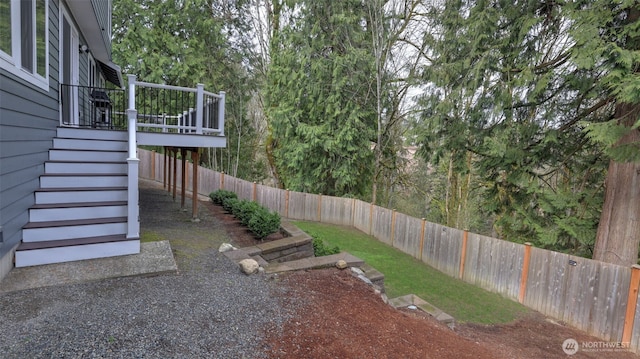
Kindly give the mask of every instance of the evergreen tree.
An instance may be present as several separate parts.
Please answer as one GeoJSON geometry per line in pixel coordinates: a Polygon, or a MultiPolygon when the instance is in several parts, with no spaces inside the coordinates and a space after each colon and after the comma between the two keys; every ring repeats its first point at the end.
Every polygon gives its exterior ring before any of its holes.
{"type": "Polygon", "coordinates": [[[453,219],[461,216],[450,211],[463,211],[471,190],[482,188],[485,202],[482,208],[495,216],[495,230],[504,238],[521,242],[530,241],[540,246],[557,249],[570,249],[579,254],[589,255],[594,241],[601,190],[603,163],[601,152],[585,137],[577,123],[582,120],[598,122],[610,115],[610,102],[600,100],[604,89],[599,83],[600,75],[596,68],[576,68],[570,61],[573,41],[565,34],[572,23],[560,4],[531,2],[519,3],[493,1],[461,2],[453,1],[431,9],[430,15],[434,23],[433,31],[426,34],[431,43],[430,64],[425,69],[425,80],[431,87],[421,103],[425,112],[419,128],[424,158],[434,163],[443,157],[449,160],[449,202],[445,207],[453,219]],[[477,173],[478,182],[470,183],[477,173]]]}
{"type": "Polygon", "coordinates": [[[277,35],[272,38],[271,57],[266,94],[271,139],[270,144],[278,177],[282,186],[295,190],[332,195],[364,195],[369,189],[373,159],[371,147],[374,134],[375,109],[373,92],[373,61],[369,36],[365,24],[365,13],[361,1],[355,0],[337,2],[327,1],[291,2],[288,23],[280,25],[277,35]]]}
{"type": "Polygon", "coordinates": [[[605,1],[593,1],[574,4],[573,18],[575,22],[575,29],[572,33],[576,40],[573,57],[577,66],[589,69],[599,69],[605,73],[602,82],[607,91],[605,99],[615,104],[615,111],[609,121],[599,124],[589,123],[587,129],[590,137],[604,144],[611,159],[609,165],[605,184],[606,194],[598,228],[594,255],[594,259],[628,266],[637,263],[640,240],[640,58],[640,36],[637,29],[640,24],[640,5],[634,1],[613,2],[605,1]]]}

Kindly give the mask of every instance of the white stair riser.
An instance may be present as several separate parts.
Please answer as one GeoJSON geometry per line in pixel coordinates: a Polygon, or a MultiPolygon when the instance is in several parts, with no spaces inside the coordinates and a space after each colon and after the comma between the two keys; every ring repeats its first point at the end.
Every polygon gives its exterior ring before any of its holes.
{"type": "Polygon", "coordinates": [[[57,129],[57,137],[62,138],[75,138],[84,139],[89,138],[93,139],[110,140],[115,140],[126,141],[128,137],[128,133],[125,131],[112,131],[101,129],[87,129],[67,128],[61,127],[57,129]]]}
{"type": "Polygon", "coordinates": [[[67,149],[90,150],[99,150],[122,151],[127,150],[127,142],[117,141],[92,140],[80,139],[54,138],[53,145],[55,149],[67,149]]]}
{"type": "Polygon", "coordinates": [[[102,174],[111,174],[118,173],[127,174],[127,163],[89,163],[67,162],[45,162],[45,173],[79,173],[102,174]]]}
{"type": "Polygon", "coordinates": [[[127,223],[122,223],[90,224],[86,225],[64,226],[59,227],[31,228],[23,229],[23,242],[29,242],[50,241],[89,237],[126,234],[127,230],[127,223]]]}
{"type": "Polygon", "coordinates": [[[35,197],[35,204],[47,204],[70,203],[90,202],[113,201],[127,201],[127,190],[114,190],[112,191],[69,191],[47,192],[36,192],[35,197]]]}
{"type": "Polygon", "coordinates": [[[114,242],[84,245],[78,246],[19,251],[15,254],[15,267],[22,267],[81,260],[116,256],[134,254],[140,253],[140,244],[139,240],[134,240],[123,242],[114,242]]]}
{"type": "Polygon", "coordinates": [[[53,149],[49,151],[49,160],[54,161],[84,162],[90,161],[95,162],[100,162],[102,161],[107,162],[126,161],[127,157],[127,152],[102,151],[104,152],[92,151],[66,150],[53,149]]]}
{"type": "Polygon", "coordinates": [[[128,181],[126,176],[62,176],[49,175],[40,177],[40,188],[66,188],[81,187],[88,188],[111,187],[127,187],[128,181]]]}
{"type": "Polygon", "coordinates": [[[62,208],[48,208],[30,209],[29,214],[29,221],[32,222],[57,221],[66,220],[74,220],[98,218],[127,217],[127,206],[123,205],[121,206],[104,206],[84,207],[62,208]]]}

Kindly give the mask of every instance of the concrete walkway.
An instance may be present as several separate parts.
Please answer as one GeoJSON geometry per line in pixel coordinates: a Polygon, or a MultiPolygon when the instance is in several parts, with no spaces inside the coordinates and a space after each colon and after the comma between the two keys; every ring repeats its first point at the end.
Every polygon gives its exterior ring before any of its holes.
{"type": "Polygon", "coordinates": [[[0,293],[51,286],[81,283],[109,278],[177,273],[177,266],[173,256],[169,242],[165,241],[142,243],[140,254],[53,264],[19,268],[14,268],[0,283],[0,293]]]}

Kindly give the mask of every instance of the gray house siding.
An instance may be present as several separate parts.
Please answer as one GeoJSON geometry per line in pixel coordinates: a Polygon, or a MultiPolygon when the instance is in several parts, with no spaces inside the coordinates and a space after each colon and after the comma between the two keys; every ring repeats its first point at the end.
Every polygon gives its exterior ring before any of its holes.
{"type": "Polygon", "coordinates": [[[34,202],[34,191],[39,187],[39,177],[44,171],[44,163],[48,157],[48,151],[51,147],[56,128],[59,122],[58,91],[59,64],[58,57],[59,38],[58,33],[58,1],[49,0],[49,90],[45,91],[0,68],[0,224],[2,231],[2,241],[0,245],[0,258],[5,256],[21,241],[22,233],[21,229],[28,221],[28,209],[34,202]]]}

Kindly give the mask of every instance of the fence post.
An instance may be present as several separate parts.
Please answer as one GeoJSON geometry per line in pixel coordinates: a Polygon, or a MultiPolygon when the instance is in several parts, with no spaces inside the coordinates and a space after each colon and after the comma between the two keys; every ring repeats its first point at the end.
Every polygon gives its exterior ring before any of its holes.
{"type": "Polygon", "coordinates": [[[526,241],[525,246],[525,250],[524,254],[520,286],[518,300],[523,305],[526,291],[527,282],[530,260],[531,252],[531,248],[532,244],[526,241]]]}
{"type": "Polygon", "coordinates": [[[625,317],[622,338],[622,342],[626,347],[627,349],[630,348],[635,316],[639,289],[640,287],[640,265],[635,264],[631,268],[631,276],[625,317]]]}
{"type": "Polygon", "coordinates": [[[460,264],[459,275],[459,279],[463,279],[464,272],[465,266],[466,256],[468,237],[468,230],[465,229],[463,233],[463,237],[461,253],[460,264]]]}
{"type": "Polygon", "coordinates": [[[395,226],[396,210],[394,209],[392,209],[391,224],[391,231],[390,236],[391,241],[390,242],[392,247],[394,246],[395,232],[395,226]]]}
{"type": "Polygon", "coordinates": [[[422,262],[424,242],[425,236],[425,232],[426,220],[427,219],[423,218],[421,220],[421,228],[420,241],[419,258],[422,262]]]}
{"type": "Polygon", "coordinates": [[[289,197],[290,193],[289,189],[286,189],[285,192],[285,218],[289,218],[289,197]]]}
{"type": "Polygon", "coordinates": [[[253,187],[252,200],[256,202],[257,202],[257,183],[255,180],[253,183],[253,187]]]}
{"type": "Polygon", "coordinates": [[[220,189],[223,190],[224,190],[224,171],[221,172],[220,181],[220,189]]]}
{"type": "Polygon", "coordinates": [[[320,222],[322,221],[321,211],[322,209],[322,194],[320,193],[319,195],[317,209],[317,221],[320,222]]]}

